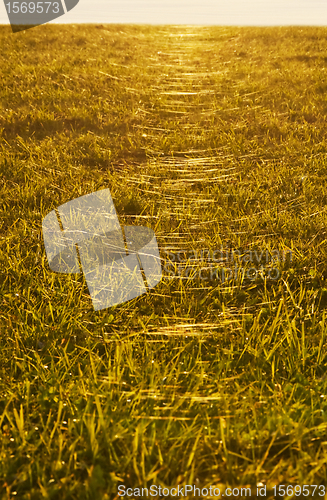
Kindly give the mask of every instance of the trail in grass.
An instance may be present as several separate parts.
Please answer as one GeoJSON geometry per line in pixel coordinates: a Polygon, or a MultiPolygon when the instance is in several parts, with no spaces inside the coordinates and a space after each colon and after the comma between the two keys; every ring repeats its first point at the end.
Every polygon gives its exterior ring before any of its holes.
{"type": "Polygon", "coordinates": [[[160,235],[166,246],[177,251],[196,244],[204,246],[205,237],[199,237],[199,230],[209,234],[216,222],[215,218],[203,221],[203,209],[214,204],[215,200],[210,188],[220,182],[234,181],[236,173],[232,161],[234,157],[225,145],[221,150],[208,148],[208,135],[214,132],[214,127],[210,126],[211,118],[216,112],[213,98],[219,91],[209,78],[225,71],[225,66],[214,60],[202,57],[203,54],[213,53],[214,43],[206,38],[207,28],[189,27],[175,27],[171,27],[155,34],[157,49],[156,54],[149,57],[149,67],[153,69],[155,82],[148,91],[156,94],[155,108],[146,111],[149,115],[141,127],[144,139],[147,143],[146,150],[148,155],[152,157],[144,173],[144,164],[136,165],[137,172],[123,179],[145,195],[156,193],[162,214],[175,215],[180,222],[178,230],[173,230],[160,235]],[[161,144],[164,136],[174,145],[168,155],[162,153],[161,144]],[[189,145],[188,149],[178,149],[181,136],[183,144],[189,145]]]}

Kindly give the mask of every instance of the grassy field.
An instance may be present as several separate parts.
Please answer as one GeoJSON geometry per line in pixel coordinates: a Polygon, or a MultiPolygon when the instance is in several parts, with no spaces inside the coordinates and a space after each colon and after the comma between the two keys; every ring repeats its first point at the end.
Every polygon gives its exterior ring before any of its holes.
{"type": "MultiPolygon", "coordinates": [[[[118,498],[118,484],[133,488],[193,484],[199,487],[251,487],[254,496],[257,483],[267,485],[267,498],[272,498],[274,484],[327,484],[327,426],[326,327],[327,284],[326,211],[327,28],[219,28],[176,26],[147,27],[127,26],[45,25],[13,35],[9,27],[0,26],[0,172],[1,176],[0,335],[0,499],[112,500],[118,498]],[[60,275],[49,271],[41,231],[43,217],[61,203],[109,187],[122,225],[146,225],[155,230],[164,268],[178,251],[227,248],[293,255],[278,262],[279,279],[233,279],[222,284],[215,276],[203,279],[175,275],[164,270],[160,284],[148,294],[110,309],[94,312],[83,275],[60,275]]],[[[192,266],[205,267],[200,257],[192,266]]]]}

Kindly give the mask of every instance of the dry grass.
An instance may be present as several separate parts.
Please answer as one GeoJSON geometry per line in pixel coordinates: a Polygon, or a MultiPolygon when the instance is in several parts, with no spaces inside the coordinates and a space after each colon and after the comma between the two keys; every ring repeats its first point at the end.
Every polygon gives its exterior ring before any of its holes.
{"type": "Polygon", "coordinates": [[[190,484],[243,486],[266,482],[270,497],[273,484],[324,484],[326,480],[326,317],[326,185],[326,28],[233,28],[102,26],[44,26],[13,35],[8,27],[0,27],[1,106],[0,110],[1,234],[0,263],[1,313],[0,421],[2,432],[0,451],[2,498],[116,499],[118,484],[135,486],[190,484]],[[293,261],[279,262],[281,280],[234,280],[221,286],[216,280],[180,279],[166,275],[152,293],[106,311],[94,312],[82,275],[54,275],[47,266],[41,232],[42,219],[50,210],[73,198],[109,186],[122,224],[145,224],[155,230],[163,258],[166,250],[216,249],[223,245],[243,250],[293,250],[293,261]]]}

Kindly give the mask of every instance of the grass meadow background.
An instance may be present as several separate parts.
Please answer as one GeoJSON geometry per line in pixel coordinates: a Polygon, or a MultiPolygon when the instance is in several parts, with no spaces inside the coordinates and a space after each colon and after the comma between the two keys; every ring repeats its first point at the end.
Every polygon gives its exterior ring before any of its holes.
{"type": "Polygon", "coordinates": [[[267,498],[272,498],[273,484],[326,484],[327,415],[326,340],[327,271],[326,206],[327,28],[246,28],[110,25],[46,25],[13,34],[9,26],[0,26],[0,242],[0,392],[0,498],[108,500],[117,498],[118,485],[136,486],[196,484],[202,488],[212,485],[222,488],[267,485],[267,498]],[[94,312],[83,275],[60,275],[49,271],[41,231],[43,217],[56,207],[76,197],[109,187],[122,225],[146,225],[155,231],[164,263],[164,250],[218,249],[222,246],[245,250],[292,252],[292,260],[279,261],[280,280],[232,280],[221,285],[216,279],[173,279],[165,273],[159,285],[150,293],[110,309],[94,312]]]}

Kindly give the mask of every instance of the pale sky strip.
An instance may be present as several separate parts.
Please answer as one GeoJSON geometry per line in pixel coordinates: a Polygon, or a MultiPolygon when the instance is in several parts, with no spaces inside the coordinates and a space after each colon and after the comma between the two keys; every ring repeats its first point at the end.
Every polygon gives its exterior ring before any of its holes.
{"type": "MultiPolygon", "coordinates": [[[[310,25],[323,26],[327,25],[327,2],[322,0],[188,0],[80,0],[79,4],[67,14],[52,22],[57,23],[125,23],[148,24],[178,24],[211,25],[250,25],[255,26],[310,25]]],[[[0,24],[9,24],[4,2],[0,0],[0,24]]],[[[4,0],[7,4],[9,0],[4,0]]]]}

